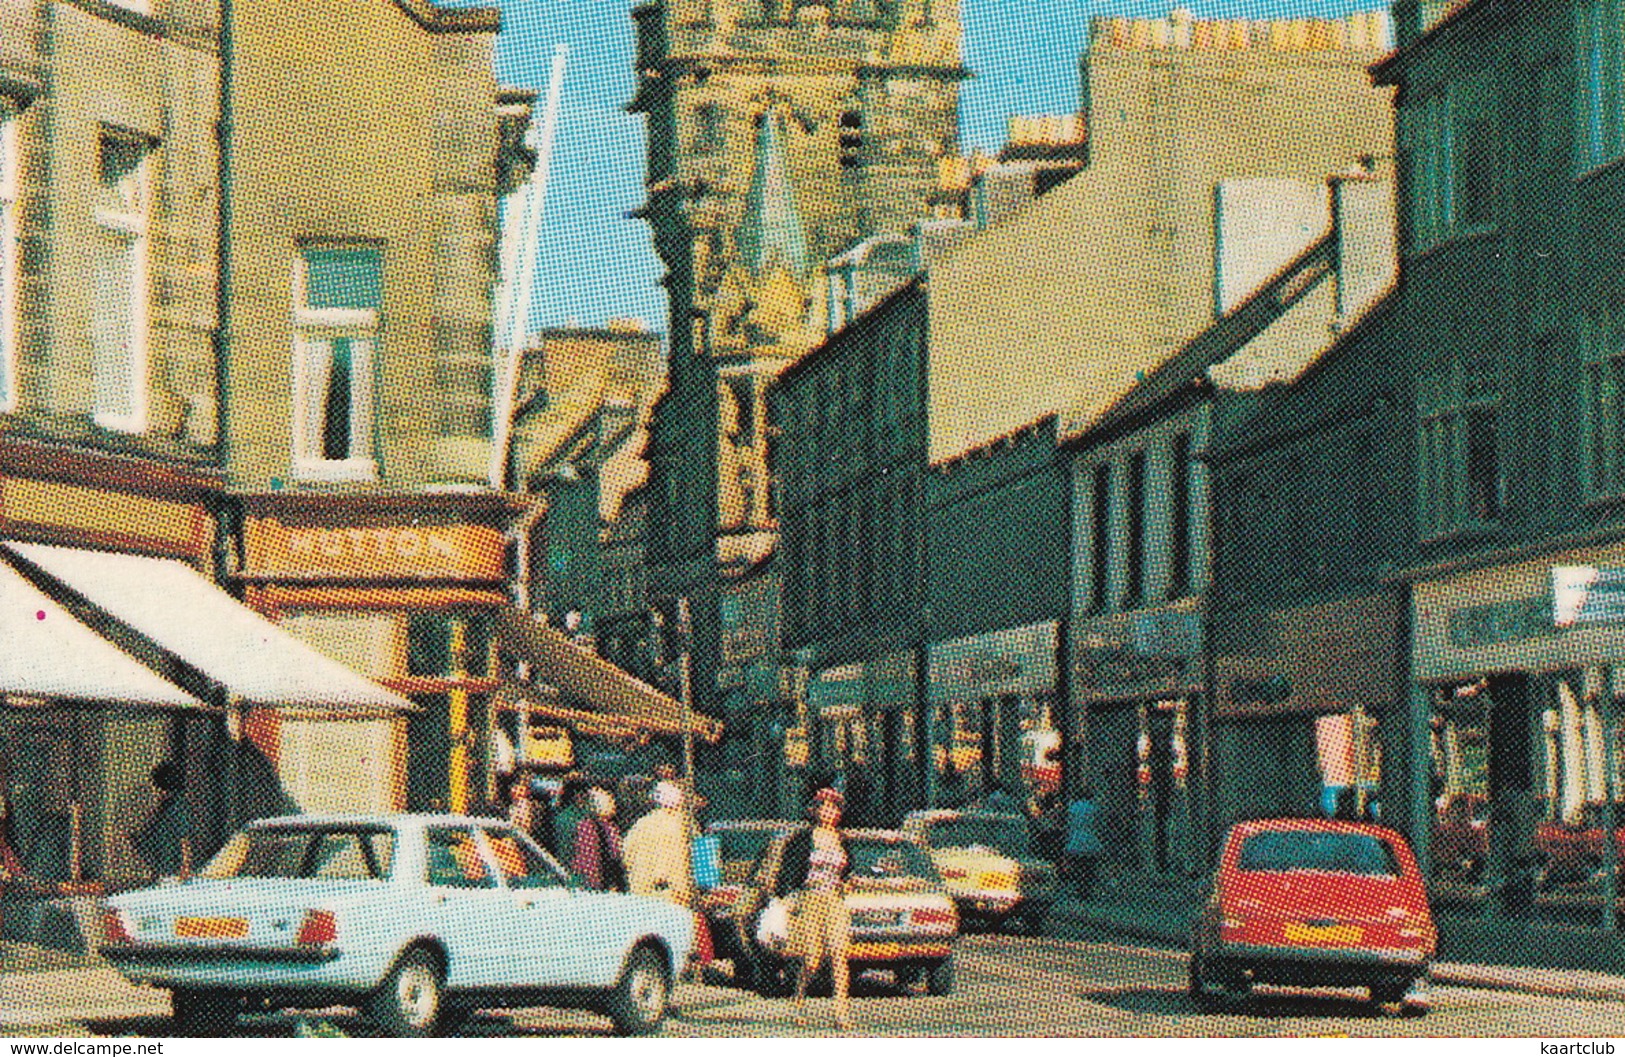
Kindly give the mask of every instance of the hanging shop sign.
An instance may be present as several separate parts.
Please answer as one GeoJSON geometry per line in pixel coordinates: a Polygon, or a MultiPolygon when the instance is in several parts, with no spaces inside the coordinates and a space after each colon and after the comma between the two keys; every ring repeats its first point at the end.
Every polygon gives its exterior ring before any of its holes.
{"type": "Polygon", "coordinates": [[[965,702],[1006,695],[1029,695],[1053,691],[1057,679],[1056,657],[1058,626],[1056,622],[1046,622],[928,646],[928,671],[930,699],[937,703],[965,702]]]}
{"type": "Polygon", "coordinates": [[[1552,621],[1555,627],[1564,628],[1577,626],[1625,623],[1625,568],[1607,568],[1594,565],[1563,565],[1552,568],[1552,621]]]}

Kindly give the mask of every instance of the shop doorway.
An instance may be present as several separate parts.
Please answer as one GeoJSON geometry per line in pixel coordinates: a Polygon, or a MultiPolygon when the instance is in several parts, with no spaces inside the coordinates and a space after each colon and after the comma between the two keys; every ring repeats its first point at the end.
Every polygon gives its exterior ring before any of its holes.
{"type": "Polygon", "coordinates": [[[999,788],[1018,798],[1022,798],[1021,741],[1023,716],[1020,697],[1008,695],[985,699],[980,703],[981,763],[981,788],[988,793],[999,788]]]}
{"type": "Polygon", "coordinates": [[[1118,870],[1138,869],[1141,860],[1138,826],[1139,803],[1138,714],[1132,705],[1098,708],[1090,712],[1087,733],[1087,753],[1089,784],[1101,811],[1101,837],[1107,860],[1118,870]]]}
{"type": "Polygon", "coordinates": [[[1159,703],[1144,710],[1145,717],[1142,729],[1141,764],[1140,779],[1144,818],[1148,829],[1147,845],[1150,864],[1158,874],[1170,873],[1173,865],[1170,845],[1174,811],[1175,787],[1175,726],[1173,709],[1159,703]]]}
{"type": "Polygon", "coordinates": [[[66,881],[73,879],[73,811],[78,799],[73,763],[76,732],[68,725],[41,720],[19,728],[8,739],[4,791],[9,842],[26,876],[39,880],[66,881]]]}

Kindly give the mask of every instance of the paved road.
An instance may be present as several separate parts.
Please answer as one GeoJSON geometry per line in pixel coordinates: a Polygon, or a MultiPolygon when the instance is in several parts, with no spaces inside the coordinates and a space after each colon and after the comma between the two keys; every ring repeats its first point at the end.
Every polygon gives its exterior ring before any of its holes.
{"type": "MultiPolygon", "coordinates": [[[[960,950],[958,994],[943,998],[901,992],[883,978],[863,981],[854,1008],[858,1033],[877,1035],[1229,1036],[1625,1036],[1625,1007],[1621,1004],[1454,987],[1435,987],[1433,1012],[1422,1018],[1375,1013],[1354,992],[1344,996],[1266,991],[1241,1006],[1210,1014],[1198,1011],[1183,992],[1185,961],[1179,952],[1073,940],[982,935],[966,938],[960,950]]],[[[677,1013],[662,1032],[668,1036],[803,1035],[829,1030],[829,1000],[811,1000],[812,1024],[795,1025],[787,1001],[764,999],[721,982],[680,988],[677,1013]]],[[[606,1033],[607,1022],[586,1014],[527,1009],[511,1014],[482,1014],[464,1034],[491,1037],[606,1033]]],[[[167,1035],[168,1023],[162,1017],[122,1015],[115,1019],[79,1019],[25,1029],[32,1035],[167,1035]]],[[[296,1017],[277,1015],[243,1019],[238,1033],[253,1036],[288,1036],[298,1030],[296,1017]]],[[[354,1016],[337,1016],[333,1022],[348,1033],[370,1034],[369,1025],[354,1016]]]]}

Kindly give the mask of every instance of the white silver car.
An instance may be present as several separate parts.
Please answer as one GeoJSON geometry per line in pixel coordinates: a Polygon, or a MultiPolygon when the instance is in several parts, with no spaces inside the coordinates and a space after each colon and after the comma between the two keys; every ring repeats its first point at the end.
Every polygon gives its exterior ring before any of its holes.
{"type": "Polygon", "coordinates": [[[673,985],[694,944],[693,913],[661,900],[585,890],[526,836],[503,821],[447,815],[284,817],[253,823],[234,836],[197,877],[117,895],[108,901],[102,954],[131,981],[172,990],[175,1014],[185,1034],[222,1035],[244,1009],[319,1008],[331,1005],[357,1005],[393,1036],[423,1036],[452,1030],[477,1008],[543,1006],[593,1009],[609,1016],[620,1034],[652,1033],[666,1014],[673,985]]]}

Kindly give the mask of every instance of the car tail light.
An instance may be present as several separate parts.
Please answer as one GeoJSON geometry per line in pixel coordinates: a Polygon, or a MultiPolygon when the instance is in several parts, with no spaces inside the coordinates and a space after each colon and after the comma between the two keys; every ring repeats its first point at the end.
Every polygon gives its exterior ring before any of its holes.
{"type": "Polygon", "coordinates": [[[955,927],[957,923],[957,915],[953,910],[943,909],[916,909],[910,913],[910,921],[914,926],[948,929],[955,927]]]}
{"type": "Polygon", "coordinates": [[[296,939],[296,943],[301,946],[325,946],[333,943],[337,937],[337,925],[335,915],[329,910],[312,910],[307,912],[296,939]]]}
{"type": "Polygon", "coordinates": [[[105,911],[103,919],[105,940],[109,943],[120,944],[128,944],[133,942],[133,938],[127,929],[121,912],[112,909],[105,911]]]}
{"type": "Polygon", "coordinates": [[[968,875],[967,871],[962,869],[953,869],[951,868],[942,870],[942,875],[945,879],[960,880],[965,879],[968,875]]]}

